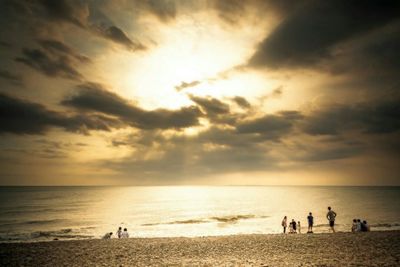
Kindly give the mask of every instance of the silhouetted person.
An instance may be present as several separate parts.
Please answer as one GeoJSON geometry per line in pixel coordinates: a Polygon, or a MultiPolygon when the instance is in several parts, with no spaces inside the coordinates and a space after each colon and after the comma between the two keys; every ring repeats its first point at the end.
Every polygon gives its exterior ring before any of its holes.
{"type": "Polygon", "coordinates": [[[332,230],[334,234],[335,232],[334,226],[335,222],[335,219],[337,215],[331,208],[332,207],[328,207],[328,212],[326,216],[329,222],[330,227],[332,230]]]}
{"type": "Polygon", "coordinates": [[[369,230],[369,226],[365,220],[361,222],[361,231],[364,232],[368,232],[369,230]]]}
{"type": "Polygon", "coordinates": [[[307,218],[308,222],[308,233],[313,233],[313,229],[314,217],[313,217],[311,212],[309,212],[309,214],[307,218]]]}
{"type": "Polygon", "coordinates": [[[357,221],[358,220],[354,219],[353,220],[351,231],[353,232],[357,232],[357,221]]]}
{"type": "Polygon", "coordinates": [[[120,238],[121,238],[122,232],[122,227],[119,227],[117,233],[117,237],[120,238]]]}
{"type": "Polygon", "coordinates": [[[359,219],[357,219],[357,229],[356,227],[357,231],[356,229],[357,232],[361,232],[361,220],[359,219]]]}
{"type": "Polygon", "coordinates": [[[110,239],[112,235],[112,232],[108,233],[106,233],[103,237],[102,239],[110,239]]]}
{"type": "Polygon", "coordinates": [[[129,238],[129,235],[127,231],[127,228],[124,228],[124,230],[121,235],[121,238],[129,238]]]}
{"type": "Polygon", "coordinates": [[[301,234],[301,226],[300,221],[298,221],[297,226],[299,234],[301,234]]]}
{"type": "Polygon", "coordinates": [[[297,227],[296,223],[294,219],[292,219],[292,223],[293,233],[297,233],[297,227]]]}
{"type": "Polygon", "coordinates": [[[283,228],[283,233],[286,233],[287,223],[287,216],[284,216],[284,217],[281,224],[283,228]]]}

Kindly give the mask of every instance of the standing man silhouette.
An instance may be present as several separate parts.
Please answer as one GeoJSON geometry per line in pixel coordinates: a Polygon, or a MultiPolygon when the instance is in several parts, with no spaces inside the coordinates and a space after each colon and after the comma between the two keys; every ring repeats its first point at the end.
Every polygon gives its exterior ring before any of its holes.
{"type": "Polygon", "coordinates": [[[329,224],[333,232],[334,234],[335,232],[334,226],[335,222],[335,219],[337,215],[331,208],[329,205],[328,210],[328,212],[326,216],[329,222],[329,224]]]}

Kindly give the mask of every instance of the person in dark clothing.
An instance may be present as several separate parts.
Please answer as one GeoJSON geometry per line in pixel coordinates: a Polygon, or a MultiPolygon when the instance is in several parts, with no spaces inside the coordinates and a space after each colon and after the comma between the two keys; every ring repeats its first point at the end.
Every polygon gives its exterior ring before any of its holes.
{"type": "Polygon", "coordinates": [[[314,217],[313,217],[311,212],[309,212],[309,214],[307,218],[308,222],[308,232],[306,233],[313,233],[313,229],[312,229],[313,227],[314,217]]]}

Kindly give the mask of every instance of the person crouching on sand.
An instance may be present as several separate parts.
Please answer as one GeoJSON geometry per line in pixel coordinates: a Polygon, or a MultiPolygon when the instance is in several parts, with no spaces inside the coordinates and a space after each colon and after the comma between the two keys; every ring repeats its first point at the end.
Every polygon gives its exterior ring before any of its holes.
{"type": "Polygon", "coordinates": [[[117,231],[117,237],[120,238],[121,238],[122,232],[122,227],[119,227],[117,231]]]}
{"type": "Polygon", "coordinates": [[[328,207],[328,212],[326,216],[329,222],[330,227],[333,232],[334,234],[335,232],[334,226],[335,222],[335,219],[337,215],[331,208],[332,207],[328,207]]]}
{"type": "Polygon", "coordinates": [[[361,232],[361,220],[359,219],[357,219],[356,232],[361,232]]]}
{"type": "Polygon", "coordinates": [[[110,233],[106,233],[103,237],[102,239],[111,239],[112,233],[111,231],[110,233]]]}
{"type": "Polygon", "coordinates": [[[283,228],[283,233],[285,234],[286,233],[287,223],[287,216],[284,216],[284,217],[281,224],[283,228]]]}
{"type": "Polygon", "coordinates": [[[121,238],[129,238],[129,235],[127,229],[128,228],[124,228],[124,230],[121,235],[121,238]]]}
{"type": "Polygon", "coordinates": [[[306,233],[313,233],[313,228],[312,230],[313,226],[313,223],[314,219],[311,212],[309,212],[309,214],[307,218],[308,222],[308,232],[306,233]]]}

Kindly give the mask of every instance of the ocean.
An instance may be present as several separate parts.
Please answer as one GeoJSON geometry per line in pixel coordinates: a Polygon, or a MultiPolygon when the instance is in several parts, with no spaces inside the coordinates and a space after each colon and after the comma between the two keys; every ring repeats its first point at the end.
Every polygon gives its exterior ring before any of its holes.
{"type": "Polygon", "coordinates": [[[336,224],[337,231],[350,231],[353,218],[367,220],[372,231],[383,230],[400,230],[400,187],[351,187],[305,186],[185,186],[121,187],[2,187],[0,189],[0,242],[37,241],[100,238],[107,232],[115,233],[118,227],[127,228],[131,237],[170,237],[183,236],[188,237],[245,234],[274,234],[282,232],[281,221],[285,214],[289,220],[294,219],[301,222],[302,233],[307,232],[307,214],[312,211],[314,218],[314,233],[329,232],[326,215],[328,205],[337,213],[336,224]]]}

